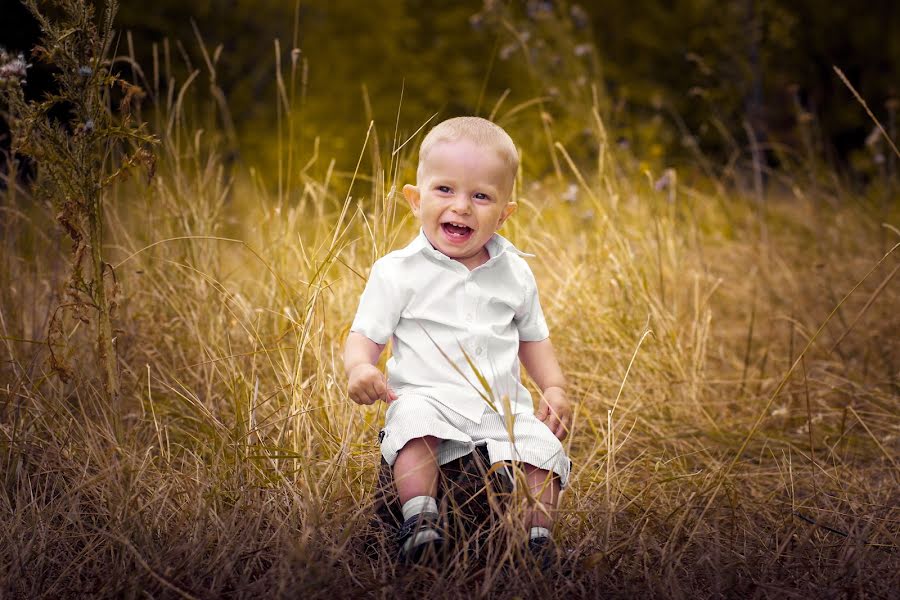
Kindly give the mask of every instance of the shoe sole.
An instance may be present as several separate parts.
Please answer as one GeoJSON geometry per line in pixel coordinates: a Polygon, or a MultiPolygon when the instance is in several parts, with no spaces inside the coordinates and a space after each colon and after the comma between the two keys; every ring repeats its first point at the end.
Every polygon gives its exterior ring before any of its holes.
{"type": "Polygon", "coordinates": [[[421,565],[432,561],[436,562],[443,556],[443,552],[445,545],[445,541],[441,539],[431,541],[422,543],[414,548],[407,554],[405,553],[401,555],[401,562],[410,565],[416,564],[421,565]]]}

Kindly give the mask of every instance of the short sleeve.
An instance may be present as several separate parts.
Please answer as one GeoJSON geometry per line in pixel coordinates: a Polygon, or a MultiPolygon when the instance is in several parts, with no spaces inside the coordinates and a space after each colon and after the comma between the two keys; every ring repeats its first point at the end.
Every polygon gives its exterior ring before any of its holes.
{"type": "Polygon", "coordinates": [[[530,267],[522,260],[525,292],[523,303],[515,315],[515,321],[519,334],[520,341],[540,341],[549,337],[549,330],[540,304],[536,281],[530,267]]]}
{"type": "Polygon", "coordinates": [[[361,334],[378,344],[386,344],[396,328],[402,311],[401,298],[396,281],[391,281],[389,265],[382,259],[373,264],[370,275],[365,288],[361,296],[357,312],[351,327],[351,331],[361,334]]]}

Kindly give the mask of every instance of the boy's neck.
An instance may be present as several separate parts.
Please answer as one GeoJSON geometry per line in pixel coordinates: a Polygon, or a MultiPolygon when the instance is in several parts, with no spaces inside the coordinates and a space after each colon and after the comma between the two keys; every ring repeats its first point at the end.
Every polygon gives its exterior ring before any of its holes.
{"type": "Polygon", "coordinates": [[[451,258],[462,264],[470,271],[486,263],[490,258],[490,254],[486,246],[483,246],[480,251],[476,256],[458,259],[456,258],[451,258]]]}

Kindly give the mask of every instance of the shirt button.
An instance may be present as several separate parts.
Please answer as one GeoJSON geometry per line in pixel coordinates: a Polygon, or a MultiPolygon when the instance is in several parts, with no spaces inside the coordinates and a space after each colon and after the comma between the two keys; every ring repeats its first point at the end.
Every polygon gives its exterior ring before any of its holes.
{"type": "Polygon", "coordinates": [[[483,351],[483,349],[482,347],[478,347],[477,349],[476,347],[476,355],[481,355],[483,351]]]}

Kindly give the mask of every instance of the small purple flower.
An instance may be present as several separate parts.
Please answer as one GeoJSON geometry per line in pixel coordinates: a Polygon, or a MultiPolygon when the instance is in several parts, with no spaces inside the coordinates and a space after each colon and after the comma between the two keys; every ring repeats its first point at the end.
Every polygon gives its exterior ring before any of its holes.
{"type": "Polygon", "coordinates": [[[676,202],[678,184],[677,177],[677,172],[671,168],[667,168],[659,179],[654,183],[654,189],[659,192],[666,191],[666,195],[667,199],[670,204],[676,202]]]}
{"type": "Polygon", "coordinates": [[[526,6],[526,10],[528,18],[534,20],[542,19],[552,15],[554,10],[553,2],[545,0],[530,0],[526,6]]]}
{"type": "Polygon", "coordinates": [[[660,178],[655,183],[653,188],[657,191],[662,191],[668,189],[674,185],[676,181],[676,175],[674,169],[666,169],[660,178]]]}
{"type": "Polygon", "coordinates": [[[576,57],[581,57],[589,55],[591,53],[593,46],[589,43],[583,43],[575,46],[573,50],[576,57]]]}
{"type": "Polygon", "coordinates": [[[573,4],[570,10],[571,17],[576,29],[581,29],[587,26],[590,21],[590,18],[587,12],[578,4],[573,4]]]}
{"type": "Polygon", "coordinates": [[[78,73],[81,77],[88,78],[93,74],[93,69],[89,66],[80,66],[78,69],[78,73]]]}
{"type": "Polygon", "coordinates": [[[88,119],[84,124],[84,129],[85,133],[90,133],[94,131],[95,125],[93,120],[92,119],[88,119]]]}
{"type": "Polygon", "coordinates": [[[31,65],[25,62],[24,56],[21,54],[14,58],[10,57],[4,50],[0,56],[0,80],[18,80],[25,81],[27,70],[31,65]]]}
{"type": "Polygon", "coordinates": [[[509,59],[513,54],[516,50],[517,46],[515,44],[509,43],[500,48],[499,55],[500,60],[505,61],[509,59]]]}

